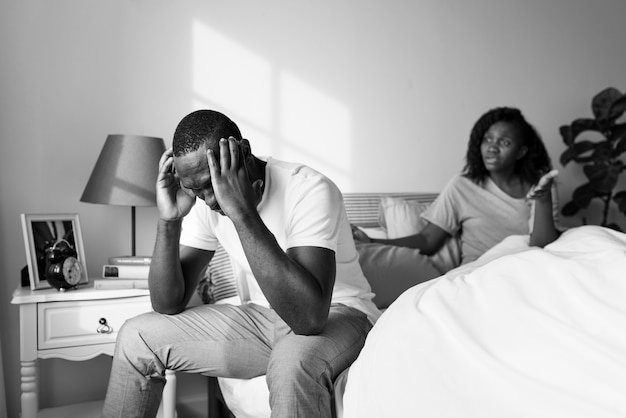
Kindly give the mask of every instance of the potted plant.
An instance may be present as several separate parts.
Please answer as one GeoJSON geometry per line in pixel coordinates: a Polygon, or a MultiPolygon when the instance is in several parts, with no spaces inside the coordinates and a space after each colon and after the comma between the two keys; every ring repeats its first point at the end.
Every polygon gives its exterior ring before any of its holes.
{"type": "MultiPolygon", "coordinates": [[[[566,203],[561,211],[564,216],[573,216],[583,209],[587,209],[592,199],[598,199],[604,202],[601,225],[622,231],[616,223],[608,221],[609,210],[612,203],[616,204],[619,212],[626,214],[626,190],[615,191],[620,176],[626,169],[622,156],[626,151],[626,123],[620,120],[626,111],[626,94],[622,94],[618,89],[611,87],[601,91],[593,97],[591,104],[593,118],[578,118],[568,125],[560,126],[560,133],[567,148],[560,157],[560,163],[564,166],[572,161],[581,165],[588,181],[578,187],[573,191],[572,200],[566,203]]],[[[583,217],[583,223],[587,224],[587,219],[583,217]]]]}

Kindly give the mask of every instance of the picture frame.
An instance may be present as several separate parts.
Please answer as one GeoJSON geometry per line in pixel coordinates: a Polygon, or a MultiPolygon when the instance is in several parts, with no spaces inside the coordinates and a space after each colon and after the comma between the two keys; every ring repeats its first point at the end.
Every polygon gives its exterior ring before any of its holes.
{"type": "Polygon", "coordinates": [[[78,213],[34,214],[22,213],[21,219],[27,262],[31,290],[43,289],[52,287],[45,277],[45,250],[60,240],[65,240],[76,252],[78,261],[81,265],[82,271],[79,285],[88,283],[88,276],[79,217],[78,213]]]}

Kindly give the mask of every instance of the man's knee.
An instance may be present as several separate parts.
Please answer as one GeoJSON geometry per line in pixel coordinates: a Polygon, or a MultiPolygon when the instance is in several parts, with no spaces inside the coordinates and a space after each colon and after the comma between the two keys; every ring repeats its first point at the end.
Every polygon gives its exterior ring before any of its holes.
{"type": "Polygon", "coordinates": [[[323,347],[319,344],[308,344],[308,339],[315,339],[316,337],[299,336],[291,337],[287,344],[280,344],[274,347],[268,366],[267,375],[267,382],[270,393],[270,404],[273,416],[305,416],[330,417],[330,404],[333,375],[332,366],[319,351],[323,347]]]}
{"type": "Polygon", "coordinates": [[[300,336],[292,335],[274,347],[268,366],[267,377],[270,387],[274,384],[289,384],[290,381],[306,379],[314,380],[321,384],[326,385],[332,382],[332,371],[327,360],[324,357],[323,353],[318,352],[320,347],[310,343],[306,340],[316,337],[300,336]]]}
{"type": "Polygon", "coordinates": [[[152,359],[153,355],[153,347],[155,346],[157,333],[155,331],[159,329],[159,313],[148,312],[129,319],[123,324],[118,333],[116,344],[116,357],[122,353],[125,357],[129,359],[143,360],[152,359]]]}

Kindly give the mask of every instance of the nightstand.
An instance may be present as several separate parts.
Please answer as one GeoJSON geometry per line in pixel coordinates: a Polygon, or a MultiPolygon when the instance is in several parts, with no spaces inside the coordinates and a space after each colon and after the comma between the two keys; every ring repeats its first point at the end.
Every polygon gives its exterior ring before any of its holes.
{"type": "MultiPolygon", "coordinates": [[[[89,417],[99,418],[102,410],[102,402],[89,402],[61,407],[38,410],[37,359],[58,358],[75,361],[84,361],[102,354],[113,355],[117,332],[126,319],[152,310],[148,289],[119,289],[95,290],[91,283],[74,290],[60,292],[55,289],[46,289],[33,291],[25,287],[18,287],[13,294],[11,303],[19,305],[20,313],[21,406],[22,418],[89,417]]],[[[168,372],[158,417],[175,418],[176,379],[174,372],[168,372]]]]}

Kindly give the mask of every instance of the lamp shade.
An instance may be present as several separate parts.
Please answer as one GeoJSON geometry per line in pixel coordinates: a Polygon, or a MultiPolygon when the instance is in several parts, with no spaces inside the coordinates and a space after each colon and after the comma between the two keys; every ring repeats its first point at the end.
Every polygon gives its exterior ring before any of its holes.
{"type": "Polygon", "coordinates": [[[156,206],[156,192],[155,188],[158,171],[158,162],[165,149],[163,138],[129,135],[108,135],[108,136],[89,179],[80,200],[84,202],[111,205],[134,206],[156,206]]]}

